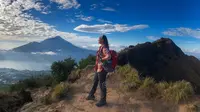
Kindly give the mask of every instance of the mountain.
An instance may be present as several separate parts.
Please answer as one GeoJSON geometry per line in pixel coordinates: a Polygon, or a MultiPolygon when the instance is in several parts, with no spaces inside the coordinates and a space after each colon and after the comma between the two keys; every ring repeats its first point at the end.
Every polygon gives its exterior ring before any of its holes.
{"type": "Polygon", "coordinates": [[[148,76],[152,77],[157,81],[173,81],[184,80],[188,81],[192,83],[196,89],[196,92],[200,93],[200,66],[200,62],[197,58],[193,56],[189,56],[185,54],[184,53],[171,39],[167,38],[162,38],[158,40],[153,42],[148,42],[134,46],[130,46],[126,48],[119,53],[119,56],[118,61],[119,65],[123,65],[129,63],[132,67],[136,68],[141,76],[148,76]]]}
{"type": "Polygon", "coordinates": [[[69,42],[58,36],[56,37],[47,39],[40,42],[31,42],[27,44],[23,45],[7,51],[0,51],[0,68],[13,68],[19,70],[49,70],[51,65],[54,61],[62,60],[69,57],[73,58],[77,62],[83,58],[85,58],[90,54],[95,55],[96,51],[86,49],[78,47],[69,42]]]}
{"type": "Polygon", "coordinates": [[[13,51],[20,52],[48,52],[48,51],[57,52],[61,51],[66,53],[77,52],[81,52],[94,53],[94,51],[81,48],[78,47],[65,40],[59,36],[55,36],[57,37],[47,39],[43,41],[39,42],[31,42],[25,45],[12,49],[13,51]]]}

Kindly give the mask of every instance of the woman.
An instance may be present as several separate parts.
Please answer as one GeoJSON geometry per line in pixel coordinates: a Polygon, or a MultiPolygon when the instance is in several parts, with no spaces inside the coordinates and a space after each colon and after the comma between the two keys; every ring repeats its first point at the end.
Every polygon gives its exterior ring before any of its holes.
{"type": "Polygon", "coordinates": [[[107,38],[105,35],[101,35],[103,36],[100,36],[98,41],[100,45],[99,50],[97,52],[95,68],[95,72],[94,81],[92,88],[87,98],[87,100],[94,100],[95,98],[94,94],[95,94],[98,84],[99,81],[100,83],[99,82],[101,93],[101,97],[100,101],[95,105],[99,107],[106,105],[107,104],[106,99],[106,91],[107,93],[106,84],[106,77],[107,73],[103,68],[102,63],[103,65],[102,61],[103,62],[110,59],[111,57],[111,55],[109,51],[109,46],[107,38]]]}

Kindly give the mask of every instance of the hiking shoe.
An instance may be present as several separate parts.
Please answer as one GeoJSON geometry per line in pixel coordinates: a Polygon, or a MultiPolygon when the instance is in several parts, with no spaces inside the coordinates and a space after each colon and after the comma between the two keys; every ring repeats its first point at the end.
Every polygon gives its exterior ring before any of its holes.
{"type": "Polygon", "coordinates": [[[95,100],[95,96],[93,96],[89,95],[86,99],[87,100],[95,100]]]}
{"type": "Polygon", "coordinates": [[[97,103],[96,104],[97,107],[101,107],[108,104],[107,103],[106,101],[101,101],[103,100],[100,101],[97,103]]]}

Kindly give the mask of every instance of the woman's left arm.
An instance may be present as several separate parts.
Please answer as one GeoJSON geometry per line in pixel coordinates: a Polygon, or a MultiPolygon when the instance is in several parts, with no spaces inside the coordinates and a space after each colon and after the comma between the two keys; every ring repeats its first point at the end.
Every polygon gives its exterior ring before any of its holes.
{"type": "Polygon", "coordinates": [[[111,57],[111,55],[108,49],[107,48],[103,48],[103,51],[104,57],[102,58],[103,62],[105,60],[109,60],[111,57]]]}

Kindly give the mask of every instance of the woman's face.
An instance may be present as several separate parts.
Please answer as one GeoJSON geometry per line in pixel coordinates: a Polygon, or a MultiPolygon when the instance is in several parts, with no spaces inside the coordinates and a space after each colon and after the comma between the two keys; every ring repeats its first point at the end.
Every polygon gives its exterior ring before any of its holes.
{"type": "Polygon", "coordinates": [[[103,44],[103,40],[100,36],[98,42],[99,44],[103,44]]]}

